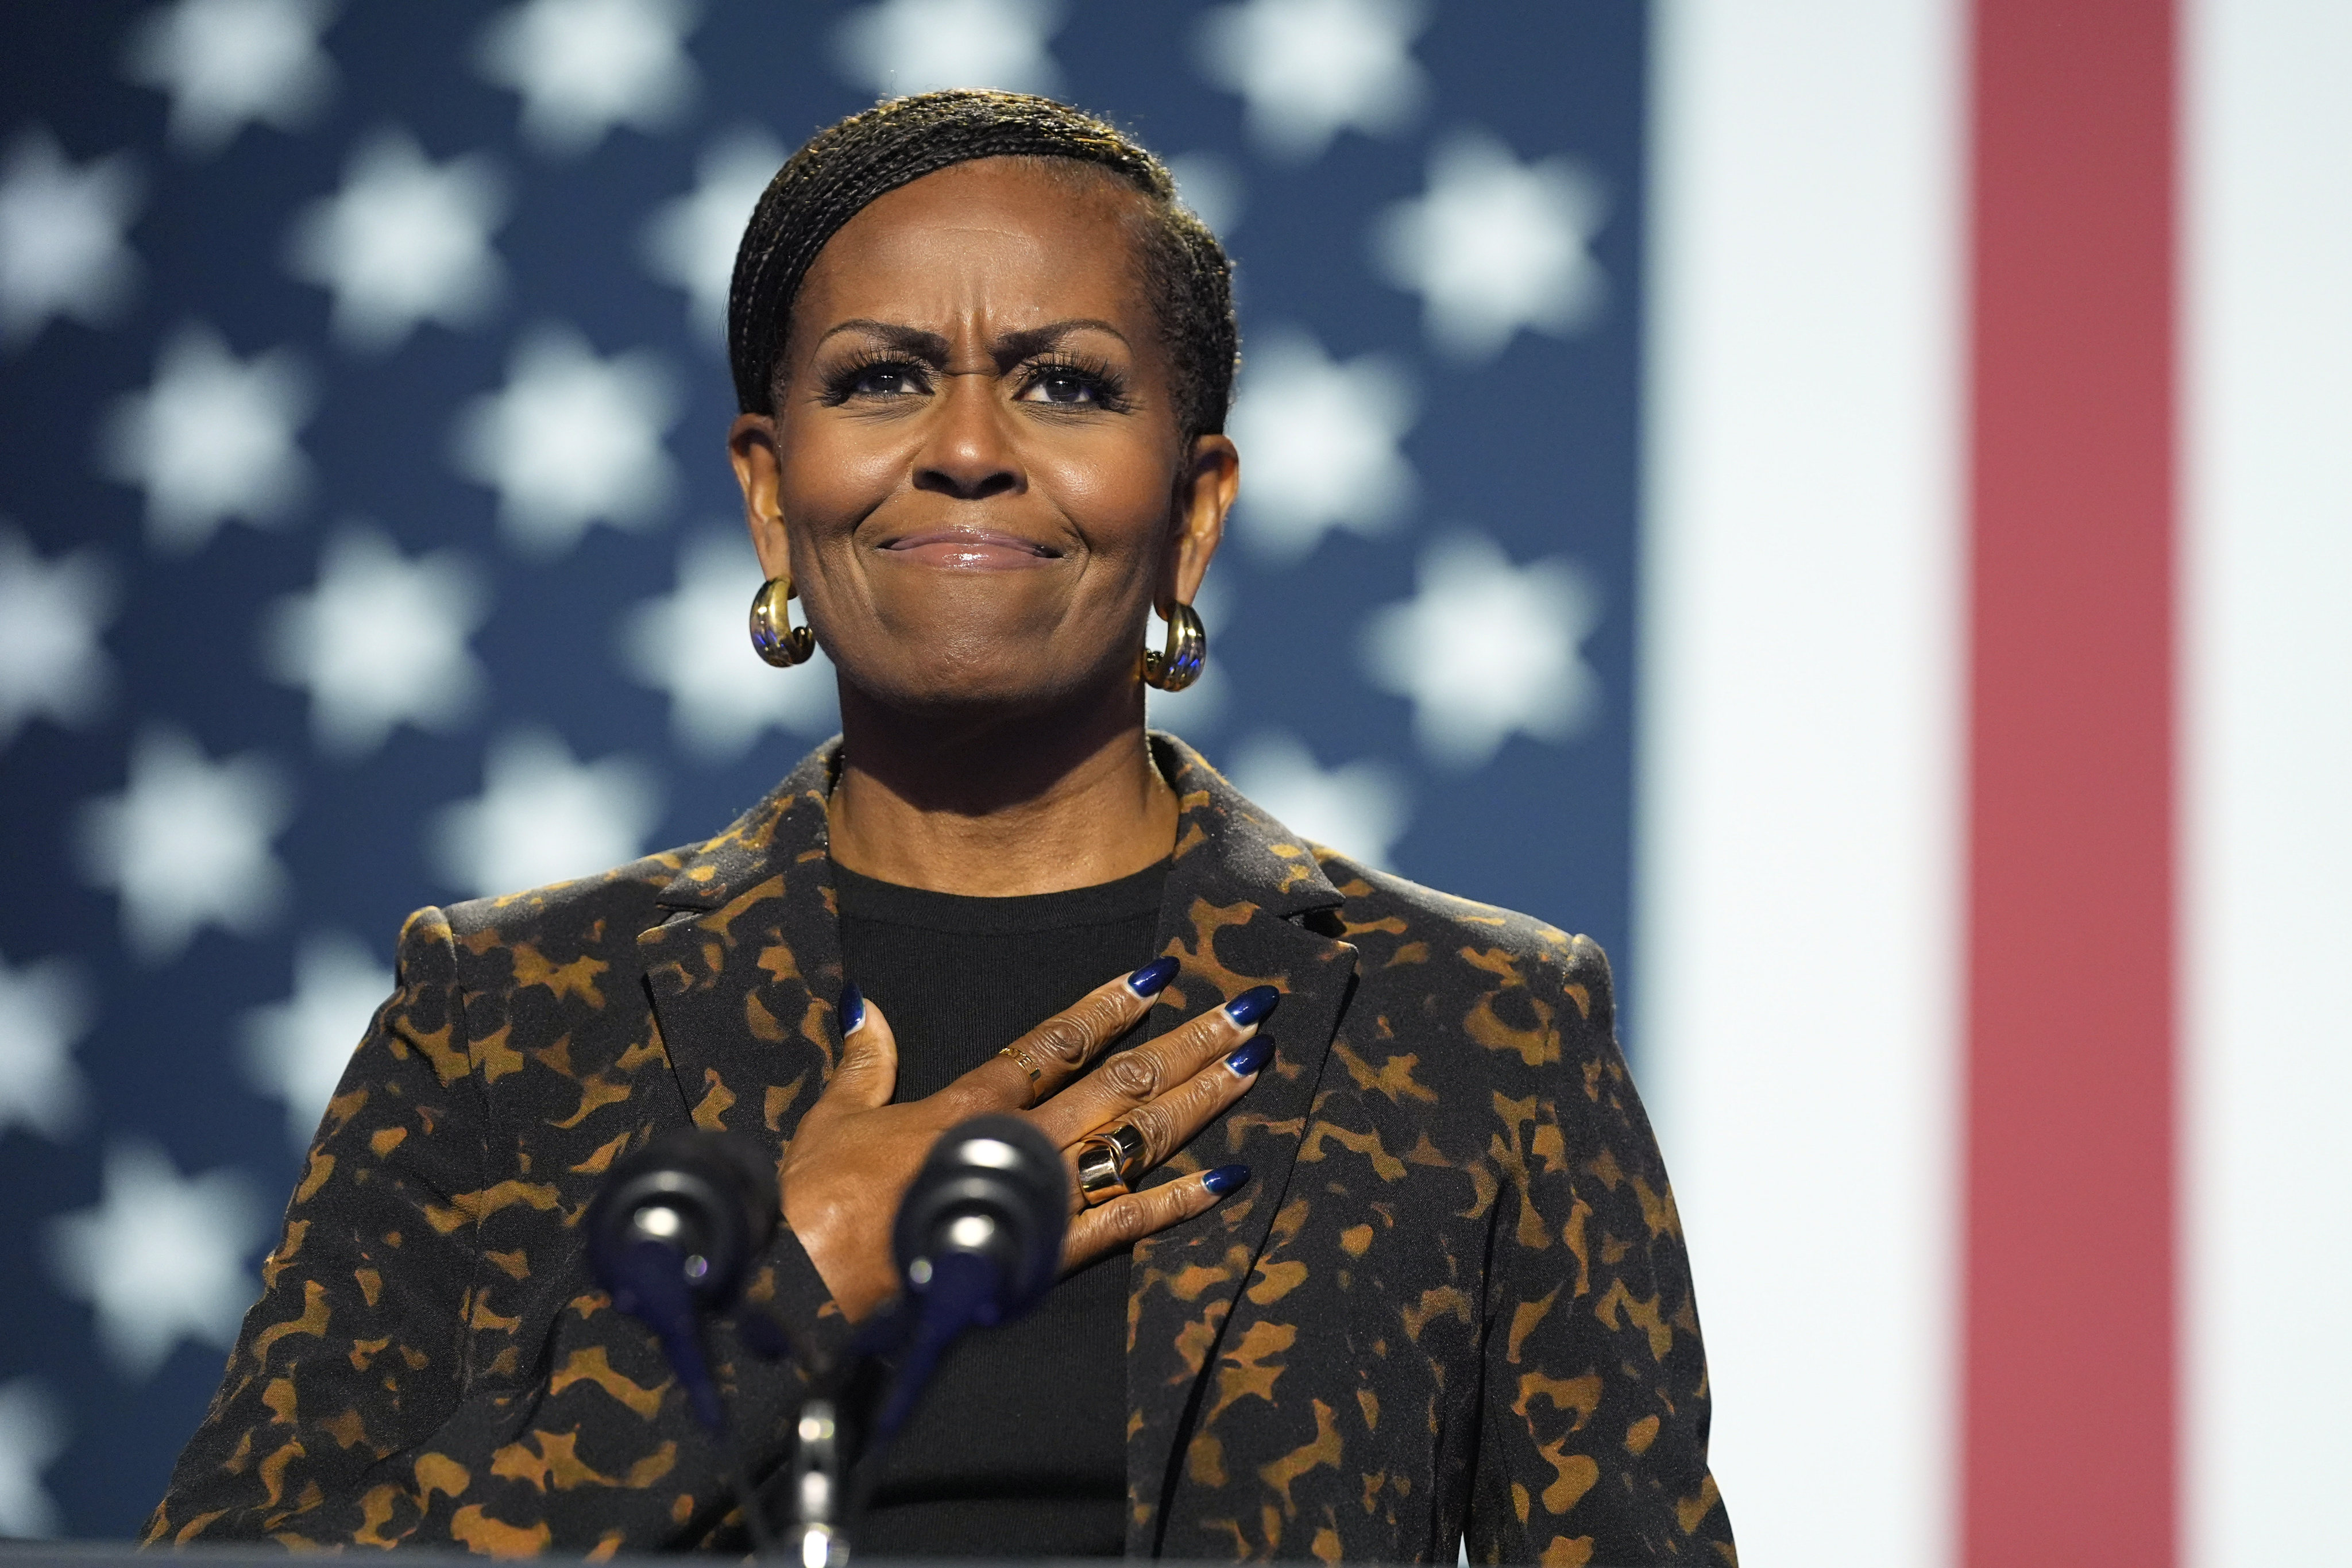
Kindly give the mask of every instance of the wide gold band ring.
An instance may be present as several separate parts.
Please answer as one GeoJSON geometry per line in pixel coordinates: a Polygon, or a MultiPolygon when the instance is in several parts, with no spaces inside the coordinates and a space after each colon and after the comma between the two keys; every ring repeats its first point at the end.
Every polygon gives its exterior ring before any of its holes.
{"type": "Polygon", "coordinates": [[[1077,1146],[1076,1167],[1079,1192],[1089,1207],[1127,1194],[1143,1172],[1147,1148],[1142,1135],[1131,1125],[1122,1122],[1087,1136],[1077,1146]]]}

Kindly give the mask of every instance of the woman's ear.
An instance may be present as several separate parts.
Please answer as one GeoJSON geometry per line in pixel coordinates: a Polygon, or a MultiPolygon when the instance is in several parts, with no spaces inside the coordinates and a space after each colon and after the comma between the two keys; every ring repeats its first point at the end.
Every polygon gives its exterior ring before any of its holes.
{"type": "Polygon", "coordinates": [[[748,414],[740,416],[730,427],[728,441],[731,463],[743,495],[747,527],[765,576],[772,579],[791,574],[789,539],[781,513],[781,465],[775,444],[774,420],[769,416],[748,414]]]}
{"type": "Polygon", "coordinates": [[[1227,436],[1202,435],[1193,442],[1186,472],[1180,479],[1176,500],[1176,527],[1171,543],[1171,584],[1175,600],[1190,604],[1194,598],[1223,538],[1226,518],[1238,493],[1240,469],[1238,451],[1227,436]]]}

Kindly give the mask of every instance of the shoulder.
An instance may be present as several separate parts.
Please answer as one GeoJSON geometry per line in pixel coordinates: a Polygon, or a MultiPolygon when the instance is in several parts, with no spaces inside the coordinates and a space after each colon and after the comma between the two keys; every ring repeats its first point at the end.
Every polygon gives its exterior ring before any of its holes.
{"type": "Polygon", "coordinates": [[[521,891],[416,910],[404,923],[399,945],[404,981],[446,978],[476,992],[539,983],[550,967],[584,964],[600,972],[634,949],[638,934],[664,918],[660,896],[700,846],[690,846],[647,856],[599,874],[521,891]]]}
{"type": "Polygon", "coordinates": [[[1609,960],[1597,942],[1521,913],[1445,893],[1373,868],[1319,847],[1314,851],[1325,875],[1345,901],[1328,914],[1329,933],[1358,948],[1360,983],[1375,987],[1482,996],[1525,987],[1533,998],[1559,995],[1573,1005],[1578,1021],[1613,1034],[1613,989],[1609,960]]]}
{"type": "Polygon", "coordinates": [[[1540,999],[1547,993],[1572,1001],[1581,1022],[1613,1028],[1613,995],[1608,963],[1598,943],[1517,912],[1448,894],[1376,869],[1297,835],[1238,791],[1195,751],[1173,735],[1153,732],[1156,757],[1179,796],[1183,820],[1176,852],[1180,865],[1190,849],[1205,846],[1227,886],[1248,889],[1277,915],[1358,949],[1358,987],[1397,998],[1420,990],[1435,1005],[1454,994],[1523,988],[1540,999]]]}

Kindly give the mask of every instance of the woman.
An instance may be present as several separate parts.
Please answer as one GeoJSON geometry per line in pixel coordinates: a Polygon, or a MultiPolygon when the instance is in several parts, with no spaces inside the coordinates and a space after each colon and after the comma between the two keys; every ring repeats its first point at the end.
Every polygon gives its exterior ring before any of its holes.
{"type": "MultiPolygon", "coordinates": [[[[1373,872],[1291,836],[1144,718],[1144,679],[1180,684],[1203,652],[1190,609],[1238,488],[1239,457],[1221,431],[1236,358],[1226,261],[1154,160],[1108,125],[1037,98],[943,92],[887,103],[820,133],[768,188],[740,251],[730,321],[740,416],[729,443],[764,570],[754,640],[778,664],[807,657],[811,634],[785,618],[796,592],[839,673],[844,731],[721,836],[585,881],[412,916],[399,980],[331,1104],[222,1389],[152,1523],[152,1542],[454,1542],[485,1552],[740,1544],[736,1500],[648,1334],[593,1286],[572,1224],[618,1156],[688,1124],[757,1139],[777,1162],[782,1225],[751,1294],[828,1356],[893,1292],[887,1227],[898,1194],[940,1130],[984,1110],[1025,1114],[1068,1152],[1076,1180],[1064,1279],[1032,1317],[960,1345],[895,1447],[855,1541],[867,1553],[1448,1559],[1625,1563],[1733,1556],[1706,1464],[1706,1375],[1677,1220],[1654,1142],[1615,1044],[1607,963],[1591,942],[1373,872]],[[1137,656],[1154,606],[1170,621],[1165,650],[1137,656]]],[[[718,1345],[755,1475],[781,1465],[800,1374],[749,1357],[718,1345]]]]}

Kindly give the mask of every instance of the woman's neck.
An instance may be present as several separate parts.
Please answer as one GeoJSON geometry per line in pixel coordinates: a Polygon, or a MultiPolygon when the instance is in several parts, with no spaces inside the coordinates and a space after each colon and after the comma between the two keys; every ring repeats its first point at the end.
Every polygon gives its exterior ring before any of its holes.
{"type": "Polygon", "coordinates": [[[963,720],[937,715],[912,716],[884,710],[844,689],[844,760],[827,807],[832,856],[849,869],[889,883],[971,896],[1018,896],[1097,885],[1138,872],[1171,854],[1176,832],[1177,800],[1149,755],[1139,689],[1106,693],[1083,711],[963,720]]]}

